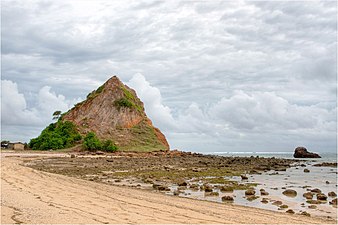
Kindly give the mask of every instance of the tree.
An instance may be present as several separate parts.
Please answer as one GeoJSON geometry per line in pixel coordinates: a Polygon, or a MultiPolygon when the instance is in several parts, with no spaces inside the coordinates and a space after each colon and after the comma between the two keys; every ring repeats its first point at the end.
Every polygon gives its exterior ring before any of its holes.
{"type": "Polygon", "coordinates": [[[55,111],[53,114],[53,120],[58,120],[61,116],[61,111],[57,110],[59,111],[55,111]]]}

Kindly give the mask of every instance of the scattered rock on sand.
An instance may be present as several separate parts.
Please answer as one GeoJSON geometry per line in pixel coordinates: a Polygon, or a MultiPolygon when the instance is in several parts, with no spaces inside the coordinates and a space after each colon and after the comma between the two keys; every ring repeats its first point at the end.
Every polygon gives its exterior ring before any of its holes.
{"type": "Polygon", "coordinates": [[[260,192],[261,195],[268,195],[270,194],[263,189],[261,189],[260,192]]]}
{"type": "Polygon", "coordinates": [[[309,173],[311,171],[308,169],[304,169],[305,174],[306,173],[309,173]]]}
{"type": "Polygon", "coordinates": [[[217,192],[211,191],[213,192],[205,192],[205,195],[210,196],[219,196],[219,193],[217,192]]]}
{"type": "Polygon", "coordinates": [[[303,198],[304,197],[307,199],[312,199],[314,194],[311,192],[307,192],[303,194],[303,198]]]}
{"type": "Polygon", "coordinates": [[[328,196],[331,197],[336,197],[338,195],[334,192],[332,191],[328,193],[328,196]]]}
{"type": "Polygon", "coordinates": [[[325,200],[327,200],[327,196],[324,194],[321,193],[317,194],[317,200],[327,201],[325,200]]]}
{"type": "Polygon", "coordinates": [[[307,200],[306,202],[310,204],[321,204],[322,202],[318,200],[307,200]]]}
{"type": "Polygon", "coordinates": [[[328,181],[324,182],[327,184],[330,184],[330,182],[328,181]]]}
{"type": "Polygon", "coordinates": [[[257,199],[258,198],[260,197],[254,195],[250,195],[246,198],[248,201],[252,201],[257,199]]]}
{"type": "Polygon", "coordinates": [[[205,192],[212,192],[213,190],[213,188],[212,187],[208,185],[203,185],[205,186],[202,186],[205,192]]]}
{"type": "Polygon", "coordinates": [[[267,204],[268,203],[268,199],[267,198],[263,198],[261,201],[262,203],[267,204]]]}
{"type": "Polygon", "coordinates": [[[76,157],[75,154],[70,154],[72,155],[69,157],[74,158],[76,157]]]}
{"type": "Polygon", "coordinates": [[[183,182],[178,183],[178,186],[187,186],[188,185],[186,181],[181,181],[183,182]]]}
{"type": "Polygon", "coordinates": [[[285,212],[287,213],[294,214],[295,212],[291,209],[289,209],[285,212]]]}
{"type": "Polygon", "coordinates": [[[308,208],[311,209],[316,209],[318,207],[315,205],[309,205],[308,208]]]}
{"type": "Polygon", "coordinates": [[[234,198],[231,196],[224,196],[221,198],[223,202],[230,202],[234,201],[234,198]]]}
{"type": "Polygon", "coordinates": [[[251,189],[249,189],[245,191],[245,195],[255,195],[255,190],[251,189]]]}
{"type": "Polygon", "coordinates": [[[282,192],[283,194],[289,197],[296,197],[297,196],[297,192],[294,190],[290,189],[286,189],[286,190],[282,192]]]}
{"type": "Polygon", "coordinates": [[[233,187],[225,186],[221,186],[220,189],[221,192],[233,192],[234,188],[233,190],[233,187]]]}
{"type": "Polygon", "coordinates": [[[297,147],[295,150],[294,154],[294,158],[321,158],[318,154],[309,152],[307,150],[305,147],[297,147]]]}
{"type": "Polygon", "coordinates": [[[281,210],[282,209],[284,209],[288,208],[288,205],[282,204],[284,205],[280,205],[281,210]]]}

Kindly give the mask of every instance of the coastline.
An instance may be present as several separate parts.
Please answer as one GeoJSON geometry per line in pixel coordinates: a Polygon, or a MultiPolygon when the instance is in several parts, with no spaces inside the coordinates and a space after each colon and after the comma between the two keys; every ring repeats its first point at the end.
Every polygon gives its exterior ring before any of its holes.
{"type": "Polygon", "coordinates": [[[166,195],[128,187],[119,187],[75,178],[36,170],[20,165],[24,160],[41,159],[41,155],[52,157],[69,157],[69,155],[57,153],[52,154],[44,153],[40,154],[28,153],[8,153],[2,155],[2,194],[3,198],[2,205],[2,222],[7,223],[21,222],[26,223],[68,223],[168,223],[262,223],[280,223],[284,224],[307,223],[336,223],[336,220],[294,215],[249,207],[203,201],[166,195]],[[152,203],[157,206],[149,208],[152,203]],[[62,216],[61,221],[58,219],[62,216]]]}

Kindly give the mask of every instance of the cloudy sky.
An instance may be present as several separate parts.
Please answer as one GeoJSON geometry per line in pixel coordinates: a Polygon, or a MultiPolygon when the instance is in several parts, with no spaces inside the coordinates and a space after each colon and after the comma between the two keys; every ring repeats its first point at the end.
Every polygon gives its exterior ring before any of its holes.
{"type": "Polygon", "coordinates": [[[292,151],[297,146],[306,146],[309,150],[321,152],[336,151],[337,141],[337,106],[336,102],[337,84],[337,12],[336,1],[158,1],[108,1],[92,0],[24,1],[2,0],[2,45],[1,112],[2,138],[14,141],[28,141],[39,134],[42,129],[51,122],[51,114],[56,110],[66,111],[113,75],[117,76],[135,90],[145,105],[147,114],[167,137],[172,149],[201,152],[258,151],[292,151]]]}

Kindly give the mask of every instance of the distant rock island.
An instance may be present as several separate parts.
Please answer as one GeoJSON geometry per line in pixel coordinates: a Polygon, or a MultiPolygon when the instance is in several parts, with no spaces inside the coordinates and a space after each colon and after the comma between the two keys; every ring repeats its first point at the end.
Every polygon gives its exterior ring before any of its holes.
{"type": "Polygon", "coordinates": [[[295,150],[294,154],[294,158],[321,158],[321,156],[316,153],[308,152],[306,148],[304,147],[297,147],[295,150]]]}
{"type": "MultiPolygon", "coordinates": [[[[88,145],[100,143],[115,146],[120,151],[148,152],[152,151],[169,150],[169,145],[165,137],[159,129],[153,126],[151,121],[146,115],[143,103],[137,96],[135,91],[122,83],[117,76],[113,76],[101,86],[97,89],[88,94],[86,100],[76,104],[72,109],[61,115],[56,123],[49,125],[46,129],[42,131],[40,136],[31,140],[30,145],[31,149],[38,149],[43,150],[65,148],[73,146],[80,142],[84,143],[88,145]],[[53,139],[56,135],[59,139],[53,139]]],[[[57,111],[59,115],[61,111],[57,111]]],[[[91,149],[95,150],[95,146],[91,149]]]]}

